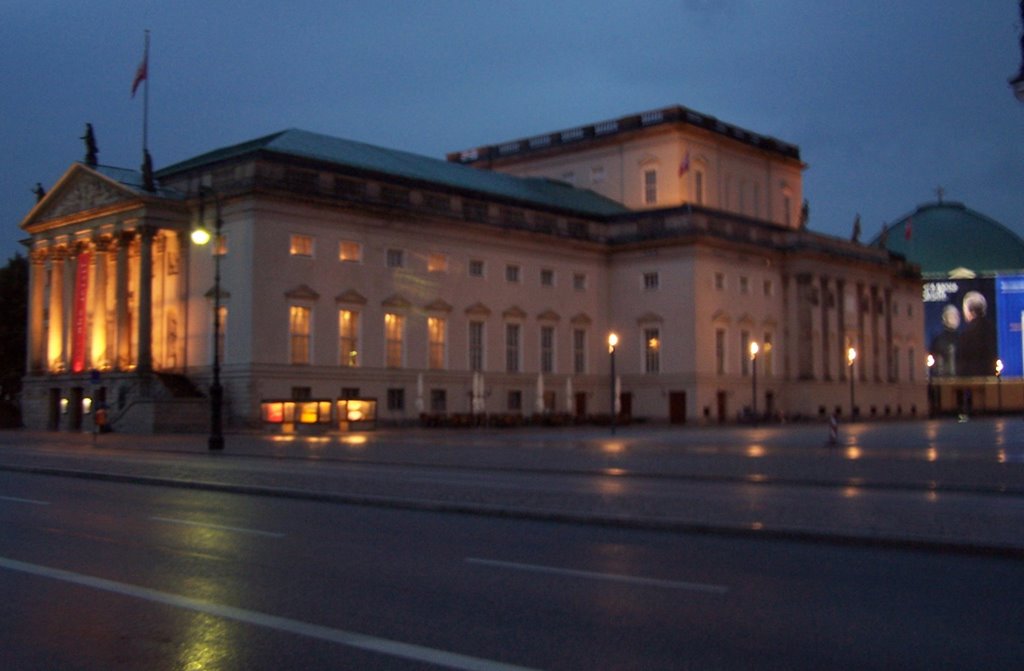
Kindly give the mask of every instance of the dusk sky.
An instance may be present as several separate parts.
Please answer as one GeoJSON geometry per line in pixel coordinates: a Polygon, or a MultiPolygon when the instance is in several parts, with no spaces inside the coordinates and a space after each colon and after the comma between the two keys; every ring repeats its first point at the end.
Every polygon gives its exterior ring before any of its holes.
{"type": "Polygon", "coordinates": [[[39,181],[48,190],[84,152],[81,138],[86,121],[94,125],[101,164],[138,169],[141,162],[143,95],[130,96],[132,78],[143,54],[144,30],[151,30],[149,145],[156,169],[198,154],[288,128],[299,128],[443,159],[447,152],[550,132],[677,104],[798,145],[805,163],[804,196],[810,201],[810,229],[847,238],[859,212],[866,239],[943,191],[947,200],[959,201],[1024,235],[1024,104],[1016,101],[1007,82],[1021,67],[1019,7],[1015,0],[898,0],[687,0],[667,1],[451,0],[350,2],[297,0],[293,2],[5,0],[0,6],[0,262],[22,250],[20,223],[36,201],[31,189],[39,181]]]}

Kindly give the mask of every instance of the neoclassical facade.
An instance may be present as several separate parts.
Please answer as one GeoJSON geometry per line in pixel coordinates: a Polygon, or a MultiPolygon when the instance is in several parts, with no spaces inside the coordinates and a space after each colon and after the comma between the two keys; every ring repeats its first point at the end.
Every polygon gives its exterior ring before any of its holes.
{"type": "Polygon", "coordinates": [[[310,405],[310,422],[342,427],[338,400],[375,399],[379,423],[455,415],[515,417],[608,415],[612,390],[607,334],[617,333],[615,391],[622,417],[667,422],[726,422],[748,413],[813,417],[857,407],[861,416],[907,416],[924,410],[925,394],[919,271],[885,250],[815,234],[802,225],[799,149],[677,107],[452,155],[445,162],[294,129],[214,151],[162,169],[148,187],[138,173],[76,162],[21,223],[31,238],[29,357],[23,404],[26,425],[59,429],[89,428],[92,405],[104,402],[116,429],[128,431],[192,430],[206,422],[213,350],[218,347],[228,427],[255,427],[280,419],[267,403],[285,401],[310,405]],[[220,218],[223,236],[213,247],[196,247],[187,234],[220,218]],[[214,297],[219,305],[220,339],[213,337],[214,297]],[[216,294],[215,260],[222,273],[216,294]]]}

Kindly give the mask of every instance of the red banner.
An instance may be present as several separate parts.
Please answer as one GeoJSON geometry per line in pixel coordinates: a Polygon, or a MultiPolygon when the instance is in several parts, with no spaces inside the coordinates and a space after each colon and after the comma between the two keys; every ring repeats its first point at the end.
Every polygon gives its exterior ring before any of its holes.
{"type": "Polygon", "coordinates": [[[77,256],[77,267],[75,285],[72,349],[72,371],[77,373],[85,370],[86,350],[86,335],[88,319],[87,310],[87,305],[89,282],[89,267],[92,253],[84,252],[77,256]]]}

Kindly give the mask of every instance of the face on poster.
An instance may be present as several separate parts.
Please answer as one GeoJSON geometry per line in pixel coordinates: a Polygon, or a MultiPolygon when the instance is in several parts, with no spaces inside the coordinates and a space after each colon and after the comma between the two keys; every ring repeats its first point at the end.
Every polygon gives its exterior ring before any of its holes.
{"type": "Polygon", "coordinates": [[[950,279],[925,282],[923,290],[926,338],[929,353],[935,358],[931,372],[933,377],[974,377],[995,375],[995,362],[999,357],[997,330],[997,308],[994,278],[950,279]]]}

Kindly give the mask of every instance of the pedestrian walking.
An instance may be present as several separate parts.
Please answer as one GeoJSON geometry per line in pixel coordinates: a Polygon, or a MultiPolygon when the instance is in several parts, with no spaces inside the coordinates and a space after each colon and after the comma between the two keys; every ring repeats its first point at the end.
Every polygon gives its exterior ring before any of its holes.
{"type": "Polygon", "coordinates": [[[836,445],[838,441],[838,416],[834,411],[830,416],[828,422],[828,445],[836,445]]]}

